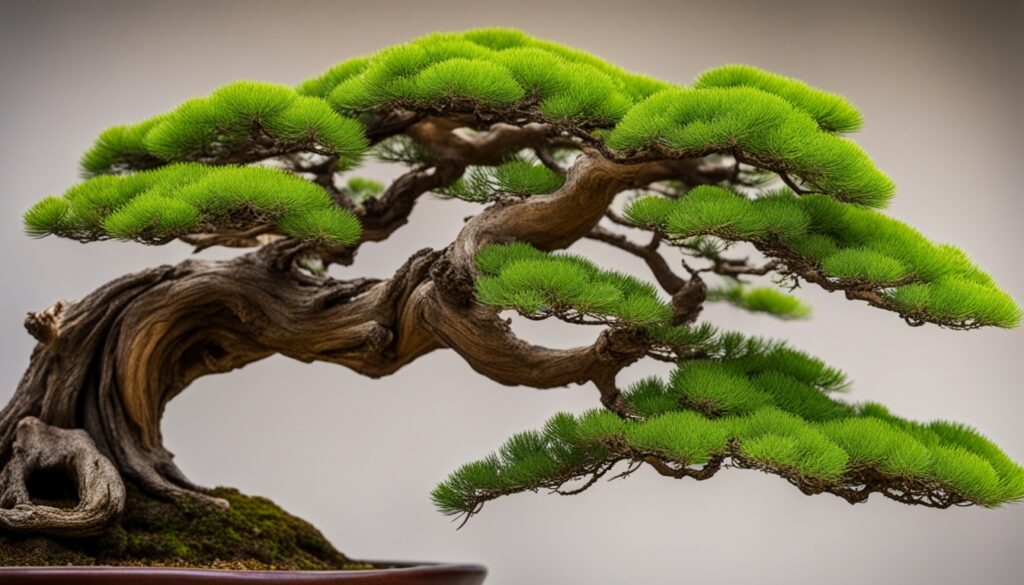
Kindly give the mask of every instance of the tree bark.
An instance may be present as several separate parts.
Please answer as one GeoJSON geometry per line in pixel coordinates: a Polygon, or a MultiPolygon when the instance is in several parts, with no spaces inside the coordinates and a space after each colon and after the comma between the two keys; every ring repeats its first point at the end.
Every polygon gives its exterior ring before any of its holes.
{"type": "Polygon", "coordinates": [[[117,470],[96,448],[88,433],[79,429],[68,430],[47,425],[31,415],[22,419],[17,424],[11,459],[0,474],[0,528],[18,532],[37,532],[41,530],[54,535],[76,537],[93,535],[102,531],[123,509],[126,495],[125,487],[117,470]],[[77,502],[73,508],[67,509],[33,502],[29,490],[31,474],[38,471],[62,472],[75,478],[77,490],[77,502]]]}
{"type": "MultiPolygon", "coordinates": [[[[192,494],[222,507],[226,502],[207,495],[181,472],[163,443],[159,424],[167,403],[200,376],[232,370],[277,353],[306,362],[327,360],[370,377],[386,376],[426,353],[445,347],[456,350],[473,369],[500,383],[545,388],[594,382],[605,404],[616,405],[619,396],[614,379],[619,370],[642,356],[647,347],[643,336],[630,331],[604,331],[593,345],[560,351],[529,344],[517,338],[495,310],[472,302],[472,258],[482,245],[518,239],[547,250],[565,247],[590,231],[617,192],[671,171],[672,165],[652,163],[627,170],[597,157],[583,157],[571,170],[565,186],[556,193],[493,206],[469,221],[454,244],[444,251],[422,250],[409,259],[390,279],[341,281],[308,275],[279,260],[290,244],[286,239],[229,261],[190,260],[175,266],[163,266],[113,280],[78,302],[57,304],[26,319],[26,328],[39,340],[26,372],[9,404],[0,413],[0,459],[7,473],[18,460],[26,475],[40,462],[16,456],[19,422],[35,420],[49,429],[81,429],[96,446],[87,454],[101,466],[107,465],[151,495],[167,499],[192,494]],[[445,294],[462,287],[462,295],[445,294]]],[[[103,515],[94,513],[34,523],[32,531],[54,534],[90,533],[120,509],[114,492],[103,515]]],[[[12,492],[0,501],[32,508],[29,496],[12,492]]],[[[59,442],[41,436],[31,447],[38,452],[59,448],[59,442]]],[[[90,494],[83,494],[82,502],[94,502],[90,494]]]]}

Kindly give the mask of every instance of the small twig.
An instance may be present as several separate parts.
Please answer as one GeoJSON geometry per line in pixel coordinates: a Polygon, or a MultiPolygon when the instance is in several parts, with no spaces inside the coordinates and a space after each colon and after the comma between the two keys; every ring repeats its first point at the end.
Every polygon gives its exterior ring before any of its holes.
{"type": "Polygon", "coordinates": [[[551,155],[547,149],[543,147],[538,147],[534,149],[535,154],[544,166],[561,176],[566,176],[566,169],[561,166],[551,155]]]}
{"type": "Polygon", "coordinates": [[[815,194],[821,193],[821,191],[807,190],[797,185],[787,173],[781,170],[776,172],[785,184],[798,195],[815,194]]]}

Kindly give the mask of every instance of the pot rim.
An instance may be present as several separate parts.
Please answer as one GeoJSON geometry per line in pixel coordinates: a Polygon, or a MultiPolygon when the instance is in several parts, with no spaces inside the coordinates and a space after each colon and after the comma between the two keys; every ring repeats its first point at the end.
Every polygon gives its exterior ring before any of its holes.
{"type": "Polygon", "coordinates": [[[73,575],[85,573],[108,576],[121,575],[128,576],[157,575],[167,577],[182,576],[205,577],[213,581],[259,580],[269,578],[284,579],[298,583],[314,579],[330,578],[335,580],[399,576],[407,577],[442,574],[487,575],[487,567],[476,563],[419,562],[413,561],[358,560],[357,561],[391,566],[379,569],[322,570],[248,570],[211,568],[83,565],[49,566],[0,566],[0,575],[30,577],[73,575]]]}

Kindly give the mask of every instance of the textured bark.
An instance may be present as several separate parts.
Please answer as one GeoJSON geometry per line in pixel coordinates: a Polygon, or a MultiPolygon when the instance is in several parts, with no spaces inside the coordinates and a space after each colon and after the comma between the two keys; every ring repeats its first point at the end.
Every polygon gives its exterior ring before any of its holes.
{"type": "Polygon", "coordinates": [[[34,417],[24,417],[16,426],[12,455],[0,475],[0,528],[18,532],[42,532],[63,536],[87,536],[101,532],[123,509],[125,498],[125,487],[117,470],[112,463],[97,450],[88,433],[80,429],[68,430],[47,425],[34,417]],[[32,502],[28,487],[31,474],[41,471],[60,471],[71,477],[77,486],[78,501],[72,509],[66,509],[32,502]]]}
{"type": "MultiPolygon", "coordinates": [[[[337,363],[369,377],[387,376],[422,355],[443,347],[456,351],[475,371],[502,384],[544,388],[593,383],[605,405],[622,413],[616,373],[645,354],[650,342],[642,332],[626,329],[604,330],[591,346],[560,350],[533,345],[519,339],[494,309],[473,303],[474,255],[485,244],[524,241],[544,250],[561,249],[592,232],[617,193],[664,179],[699,177],[704,172],[695,159],[622,164],[586,147],[567,172],[564,186],[552,194],[498,201],[469,220],[449,248],[416,252],[389,280],[339,280],[312,276],[295,268],[306,257],[325,263],[351,264],[358,246],[316,250],[262,228],[250,233],[199,234],[190,240],[195,245],[263,246],[256,251],[225,262],[190,260],[175,266],[162,266],[116,279],[75,303],[61,302],[26,319],[26,328],[39,342],[12,399],[0,413],[0,527],[58,535],[82,535],[95,532],[117,515],[125,497],[121,477],[151,496],[171,500],[189,495],[220,507],[228,504],[187,479],[163,444],[159,423],[167,403],[200,377],[233,370],[277,353],[299,360],[337,363]],[[22,478],[34,468],[57,464],[74,467],[80,498],[74,510],[56,511],[34,504],[22,478]]],[[[496,165],[521,148],[541,150],[554,140],[569,140],[544,124],[495,124],[477,133],[460,132],[466,120],[397,113],[374,120],[374,142],[401,132],[431,151],[433,161],[398,178],[382,195],[356,206],[332,185],[333,161],[327,160],[315,179],[359,215],[364,228],[363,241],[381,241],[405,223],[420,195],[450,185],[471,165],[496,165]]],[[[683,291],[683,281],[666,273],[658,278],[683,291]]]]}
{"type": "Polygon", "coordinates": [[[475,274],[473,262],[476,252],[485,245],[515,241],[527,242],[542,250],[555,250],[567,247],[590,232],[604,214],[616,195],[625,190],[641,187],[649,183],[686,174],[698,166],[694,160],[658,161],[632,165],[615,163],[592,151],[584,151],[568,172],[564,185],[555,192],[509,203],[493,205],[468,222],[433,275],[446,299],[456,304],[465,304],[471,301],[475,274]]]}
{"type": "Polygon", "coordinates": [[[162,267],[118,279],[64,310],[48,338],[37,346],[30,365],[11,402],[0,415],[0,440],[4,453],[8,455],[17,421],[32,415],[51,425],[85,429],[122,473],[151,493],[169,498],[198,490],[173,464],[172,456],[163,446],[158,424],[166,403],[201,375],[229,371],[278,352],[306,362],[317,359],[339,363],[374,377],[392,372],[408,360],[436,347],[427,336],[409,335],[398,344],[389,326],[395,325],[400,306],[419,277],[412,262],[387,284],[363,280],[344,282],[309,278],[295,272],[276,272],[264,254],[258,253],[225,262],[188,261],[175,267],[162,267]]]}

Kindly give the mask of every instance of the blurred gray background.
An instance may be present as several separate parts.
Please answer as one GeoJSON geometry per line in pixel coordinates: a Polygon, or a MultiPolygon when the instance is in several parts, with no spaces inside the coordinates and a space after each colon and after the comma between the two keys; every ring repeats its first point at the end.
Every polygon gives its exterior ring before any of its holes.
{"type": "MultiPolygon", "coordinates": [[[[433,31],[492,25],[510,26],[595,53],[628,69],[684,83],[706,68],[729,62],[752,63],[846,95],[863,110],[868,124],[856,138],[901,187],[889,211],[935,239],[960,245],[1018,299],[1024,300],[1019,162],[1023,151],[1021,4],[982,2],[625,2],[377,2],[8,2],[0,10],[0,206],[3,301],[0,322],[0,401],[6,401],[26,365],[33,343],[20,325],[26,311],[42,309],[58,298],[77,298],[122,273],[186,258],[188,247],[30,239],[23,235],[19,216],[36,200],[76,183],[78,158],[103,128],[151,116],[238,78],[294,84],[338,61],[433,31]]],[[[710,482],[673,481],[645,472],[571,498],[532,493],[493,502],[461,531],[433,509],[427,493],[454,466],[487,453],[515,431],[538,426],[556,410],[580,411],[597,405],[595,390],[584,387],[542,391],[498,386],[471,371],[450,352],[435,352],[385,380],[366,380],[336,366],[270,359],[231,374],[202,379],[169,406],[163,425],[166,441],[193,480],[267,496],[321,528],[341,549],[355,557],[483,562],[491,568],[491,585],[566,583],[965,583],[1002,585],[1017,582],[1024,567],[1024,504],[999,510],[912,508],[877,498],[855,508],[832,496],[805,497],[779,478],[746,471],[726,471],[710,482]]],[[[811,322],[784,323],[714,307],[706,314],[724,326],[787,338],[849,372],[856,382],[850,399],[882,401],[899,414],[917,419],[952,418],[976,426],[1023,461],[1024,334],[999,330],[958,333],[932,327],[908,328],[898,317],[809,288],[800,293],[817,311],[811,322]]],[[[410,223],[385,244],[364,246],[355,265],[336,274],[387,276],[416,248],[447,245],[473,206],[427,198],[418,207],[410,223]]],[[[519,324],[522,335],[557,347],[588,343],[597,331],[556,325],[519,324]]],[[[642,275],[641,267],[611,248],[584,242],[574,250],[642,275]]],[[[644,364],[624,372],[623,383],[665,369],[644,364]]],[[[365,173],[385,177],[389,171],[373,166],[365,173]]]]}

